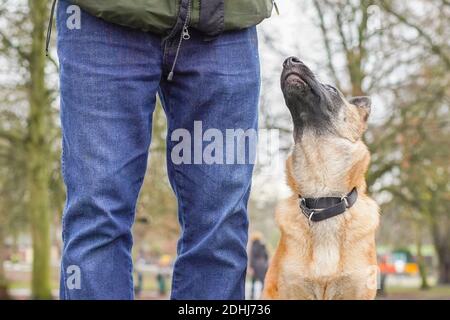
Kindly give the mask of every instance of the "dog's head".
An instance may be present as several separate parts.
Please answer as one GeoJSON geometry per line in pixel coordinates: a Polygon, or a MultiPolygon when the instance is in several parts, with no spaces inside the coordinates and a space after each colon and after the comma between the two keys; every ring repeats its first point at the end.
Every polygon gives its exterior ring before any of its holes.
{"type": "MultiPolygon", "coordinates": [[[[293,118],[295,146],[292,161],[292,177],[303,193],[306,185],[316,185],[318,190],[331,193],[339,193],[358,184],[363,184],[364,175],[367,169],[370,157],[368,150],[361,138],[366,130],[368,118],[371,110],[371,99],[367,97],[358,97],[347,100],[340,91],[333,86],[321,83],[310,69],[299,59],[295,57],[290,57],[284,63],[281,79],[281,85],[285,100],[293,118]]],[[[309,194],[316,194],[315,190],[309,190],[309,194]]]]}
{"type": "Polygon", "coordinates": [[[295,57],[290,57],[284,63],[281,79],[281,85],[284,95],[286,103],[293,117],[294,124],[295,140],[300,139],[305,129],[309,129],[319,134],[328,133],[332,133],[355,142],[361,138],[367,126],[367,122],[371,109],[371,99],[368,97],[357,97],[347,100],[338,89],[331,85],[324,84],[319,81],[314,74],[302,61],[295,57]]]}

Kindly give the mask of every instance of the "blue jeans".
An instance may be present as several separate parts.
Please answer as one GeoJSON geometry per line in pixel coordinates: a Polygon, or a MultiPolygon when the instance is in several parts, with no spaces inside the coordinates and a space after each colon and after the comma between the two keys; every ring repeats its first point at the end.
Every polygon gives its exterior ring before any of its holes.
{"type": "MultiPolygon", "coordinates": [[[[66,22],[73,12],[67,13],[68,2],[60,0],[57,16],[58,38],[58,52],[60,63],[61,115],[63,139],[62,171],[67,190],[67,199],[63,216],[63,248],[60,295],[62,299],[133,299],[132,258],[132,228],[138,195],[146,172],[156,94],[160,95],[168,122],[168,138],[177,129],[182,128],[193,131],[195,121],[201,121],[204,129],[215,128],[225,133],[226,129],[257,129],[258,104],[260,81],[257,36],[255,28],[225,33],[213,41],[204,41],[201,35],[191,29],[191,39],[183,42],[172,82],[166,80],[174,59],[178,37],[165,41],[159,36],[111,24],[82,12],[80,29],[70,29],[66,22]]],[[[173,276],[172,299],[243,299],[247,261],[246,249],[248,225],[247,208],[253,168],[253,164],[175,164],[169,156],[177,142],[167,139],[169,179],[178,201],[179,219],[182,231],[173,276]]]]}

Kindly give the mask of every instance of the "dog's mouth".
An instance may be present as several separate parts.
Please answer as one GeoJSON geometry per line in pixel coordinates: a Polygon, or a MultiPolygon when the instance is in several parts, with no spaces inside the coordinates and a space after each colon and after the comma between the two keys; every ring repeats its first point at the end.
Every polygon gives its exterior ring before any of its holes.
{"type": "Polygon", "coordinates": [[[309,86],[307,81],[299,72],[293,71],[289,71],[291,72],[287,72],[284,78],[284,85],[287,86],[291,85],[303,87],[307,87],[309,86]]]}
{"type": "Polygon", "coordinates": [[[298,58],[292,57],[287,59],[283,65],[283,69],[280,80],[286,104],[290,111],[292,116],[296,133],[301,131],[301,129],[308,126],[318,130],[320,128],[330,128],[332,115],[333,111],[332,108],[337,102],[332,99],[332,95],[327,91],[325,86],[317,78],[311,70],[302,62],[298,58]]]}

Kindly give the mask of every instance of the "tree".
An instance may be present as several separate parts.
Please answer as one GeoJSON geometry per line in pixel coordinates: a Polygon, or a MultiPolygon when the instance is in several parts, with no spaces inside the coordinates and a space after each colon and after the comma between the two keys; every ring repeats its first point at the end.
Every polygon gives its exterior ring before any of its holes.
{"type": "MultiPolygon", "coordinates": [[[[23,208],[28,215],[32,241],[33,251],[32,284],[32,294],[34,298],[43,299],[51,298],[50,273],[51,223],[55,204],[49,201],[52,193],[50,185],[53,181],[53,165],[55,146],[54,134],[55,130],[55,124],[54,113],[51,107],[52,101],[52,93],[48,87],[48,78],[46,72],[50,60],[46,60],[45,53],[46,26],[48,21],[49,2],[44,0],[31,0],[5,5],[8,1],[3,0],[0,13],[0,21],[9,27],[0,30],[0,58],[7,61],[6,70],[10,77],[9,86],[2,87],[3,101],[2,100],[3,115],[16,118],[18,125],[13,132],[10,120],[0,127],[0,138],[13,154],[20,154],[23,171],[17,178],[23,181],[25,193],[22,200],[23,208]]],[[[9,170],[16,170],[15,162],[9,161],[9,170]]],[[[8,186],[13,189],[14,183],[8,186]]]]}
{"type": "MultiPolygon", "coordinates": [[[[394,0],[312,0],[317,28],[321,31],[323,48],[326,53],[326,71],[345,95],[374,95],[387,106],[382,120],[371,124],[366,138],[372,153],[372,164],[368,179],[368,183],[374,195],[389,194],[391,200],[382,202],[383,207],[395,201],[399,213],[406,207],[409,214],[401,215],[414,223],[421,235],[426,224],[439,257],[440,283],[449,283],[450,261],[449,235],[450,231],[448,206],[448,154],[442,146],[449,137],[448,126],[449,90],[449,62],[450,53],[448,41],[450,26],[448,1],[415,0],[406,2],[394,0]],[[422,10],[421,14],[416,13],[418,7],[422,10]]],[[[422,263],[423,288],[427,286],[422,263]]],[[[417,244],[419,253],[422,244],[419,240],[417,244]]]]}
{"type": "MultiPolygon", "coordinates": [[[[402,6],[401,2],[382,0],[379,4],[393,20],[399,23],[406,31],[415,32],[417,41],[414,45],[421,49],[415,59],[419,67],[413,75],[414,81],[409,81],[402,86],[395,89],[401,108],[402,117],[397,120],[397,127],[402,128],[395,135],[395,140],[399,142],[397,150],[402,153],[401,161],[395,167],[398,171],[398,179],[394,185],[387,188],[397,199],[410,206],[410,210],[419,214],[419,223],[427,226],[431,235],[439,261],[439,284],[450,284],[450,225],[449,172],[448,159],[450,155],[448,148],[441,147],[448,142],[450,132],[448,124],[450,93],[450,62],[450,46],[448,42],[450,23],[450,7],[447,1],[422,2],[426,14],[418,15],[408,6],[402,6]]],[[[420,224],[419,229],[424,228],[420,224]]]]}

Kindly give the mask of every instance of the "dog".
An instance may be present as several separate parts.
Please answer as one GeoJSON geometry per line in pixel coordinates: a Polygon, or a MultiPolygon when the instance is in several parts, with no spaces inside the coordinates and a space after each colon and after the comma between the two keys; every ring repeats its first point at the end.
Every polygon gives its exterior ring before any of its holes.
{"type": "Polygon", "coordinates": [[[305,300],[370,300],[375,298],[377,290],[377,261],[375,239],[375,234],[379,224],[379,207],[366,193],[367,188],[365,178],[370,160],[369,150],[362,140],[371,110],[371,99],[367,97],[357,97],[347,100],[339,90],[330,85],[322,84],[308,67],[299,58],[291,57],[284,62],[281,80],[281,85],[285,100],[293,119],[295,143],[292,154],[286,162],[287,182],[294,195],[278,204],[276,211],[276,221],[281,231],[281,238],[267,273],[262,299],[305,300]]]}

